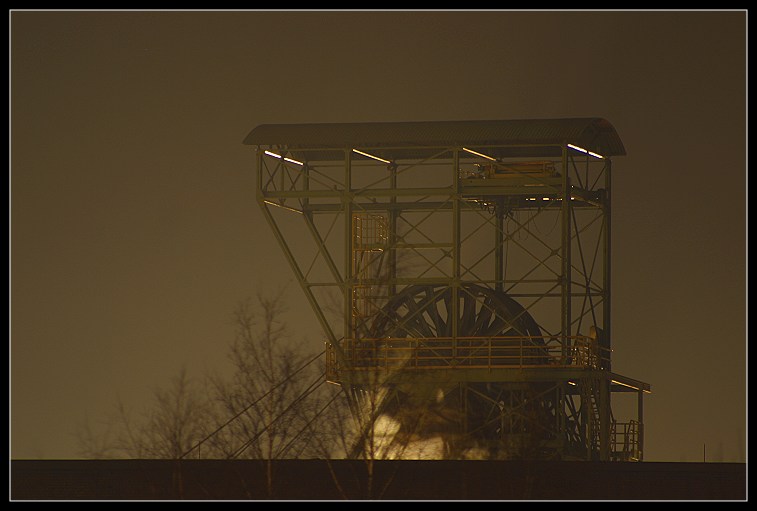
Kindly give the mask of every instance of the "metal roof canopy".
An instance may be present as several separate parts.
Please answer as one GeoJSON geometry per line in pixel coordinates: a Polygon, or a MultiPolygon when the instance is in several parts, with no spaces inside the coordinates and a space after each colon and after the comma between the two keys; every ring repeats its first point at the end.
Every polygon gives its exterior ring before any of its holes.
{"type": "Polygon", "coordinates": [[[539,157],[560,156],[562,146],[572,144],[604,156],[617,156],[626,154],[621,140],[613,126],[604,118],[564,118],[553,119],[403,122],[285,124],[262,124],[253,129],[242,142],[247,145],[278,147],[300,155],[310,161],[341,158],[344,154],[333,151],[339,149],[368,148],[381,150],[378,155],[391,159],[420,156],[418,148],[471,147],[487,147],[491,156],[497,157],[524,156],[539,157]],[[330,148],[332,151],[316,151],[330,148]]]}

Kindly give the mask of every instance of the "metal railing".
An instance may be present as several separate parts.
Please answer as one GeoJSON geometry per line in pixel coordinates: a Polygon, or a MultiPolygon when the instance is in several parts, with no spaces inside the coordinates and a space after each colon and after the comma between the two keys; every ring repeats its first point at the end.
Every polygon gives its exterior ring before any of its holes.
{"type": "Polygon", "coordinates": [[[546,367],[576,367],[598,369],[608,366],[610,358],[609,350],[599,346],[595,339],[585,336],[546,337],[526,336],[508,336],[504,337],[462,337],[454,338],[434,337],[362,339],[344,339],[339,343],[344,358],[337,357],[335,347],[327,344],[327,373],[333,378],[337,378],[342,370],[425,370],[459,368],[546,367]]]}
{"type": "Polygon", "coordinates": [[[612,456],[614,460],[623,461],[642,461],[641,440],[641,436],[643,424],[633,419],[626,423],[613,422],[611,426],[610,439],[612,456]]]}

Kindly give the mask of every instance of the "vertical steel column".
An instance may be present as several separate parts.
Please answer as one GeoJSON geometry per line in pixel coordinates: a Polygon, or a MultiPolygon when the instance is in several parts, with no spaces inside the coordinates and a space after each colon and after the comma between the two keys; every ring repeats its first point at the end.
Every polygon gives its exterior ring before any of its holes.
{"type": "Polygon", "coordinates": [[[598,378],[599,392],[599,413],[600,453],[600,461],[610,461],[610,428],[611,416],[610,411],[611,407],[610,400],[610,381],[609,377],[598,378]]]}
{"type": "MultiPolygon", "coordinates": [[[[571,306],[572,297],[571,268],[571,246],[572,242],[571,223],[572,210],[571,189],[568,168],[568,147],[562,146],[562,164],[563,172],[561,213],[562,217],[562,241],[561,296],[562,301],[561,330],[562,334],[561,351],[561,360],[565,363],[569,355],[572,317],[571,306]]],[[[565,405],[565,392],[558,393],[557,415],[561,418],[565,405]]],[[[559,419],[558,426],[561,434],[564,429],[564,421],[559,419]]]]}
{"type": "Polygon", "coordinates": [[[500,197],[497,201],[495,212],[496,216],[495,243],[495,251],[494,255],[495,261],[495,290],[502,291],[504,278],[503,269],[504,249],[503,245],[504,241],[504,200],[500,197]]]}
{"type": "MultiPolygon", "coordinates": [[[[585,460],[587,461],[591,460],[591,431],[589,422],[591,413],[587,409],[587,405],[585,405],[584,395],[584,391],[582,387],[579,387],[580,406],[578,412],[579,426],[580,438],[583,439],[585,450],[585,460]]],[[[579,385],[584,385],[583,381],[579,379],[579,385]]]]}
{"type": "Polygon", "coordinates": [[[344,284],[343,288],[344,302],[344,339],[350,339],[354,338],[353,331],[352,310],[353,292],[353,237],[352,214],[351,179],[351,148],[345,148],[345,189],[342,198],[342,210],[344,214],[345,241],[344,248],[344,284]]]}
{"type": "Polygon", "coordinates": [[[607,376],[601,380],[601,392],[604,397],[600,411],[601,417],[600,443],[602,460],[609,460],[611,455],[610,437],[611,419],[611,396],[609,371],[611,371],[611,344],[610,315],[611,311],[610,278],[611,245],[610,202],[611,168],[611,160],[607,158],[605,164],[605,186],[603,206],[603,238],[604,244],[603,249],[604,253],[603,270],[603,331],[601,335],[606,352],[607,359],[606,366],[602,366],[607,376]]]}
{"type": "MultiPolygon", "coordinates": [[[[309,167],[306,162],[302,167],[303,183],[303,192],[310,192],[309,181],[309,167]]],[[[309,198],[306,194],[302,199],[302,208],[304,213],[307,213],[309,208],[309,198]]]]}
{"type": "Polygon", "coordinates": [[[570,182],[568,168],[568,148],[563,145],[562,150],[563,175],[561,200],[562,199],[561,209],[562,221],[562,245],[561,255],[562,259],[561,278],[561,284],[562,312],[561,318],[562,346],[562,361],[566,360],[568,355],[568,343],[570,342],[571,330],[571,321],[572,317],[571,310],[571,245],[572,241],[571,230],[571,197],[570,182]]]}
{"type": "Polygon", "coordinates": [[[389,233],[388,237],[389,249],[389,294],[388,298],[393,297],[396,293],[397,261],[396,244],[397,240],[396,236],[397,220],[400,213],[397,208],[397,197],[396,193],[397,187],[397,166],[391,163],[388,168],[390,173],[390,186],[392,193],[390,198],[389,223],[389,233]]]}
{"type": "Polygon", "coordinates": [[[453,259],[453,280],[451,290],[451,305],[450,310],[452,315],[452,319],[451,323],[452,327],[451,335],[453,339],[453,357],[457,356],[457,338],[459,334],[458,321],[459,323],[459,301],[461,250],[461,218],[460,203],[461,199],[460,190],[459,167],[459,148],[455,147],[453,151],[453,163],[452,174],[454,195],[453,198],[453,259]]]}
{"type": "Polygon", "coordinates": [[[637,396],[637,419],[639,423],[638,440],[639,457],[639,461],[643,461],[644,445],[644,431],[643,408],[643,390],[639,388],[637,396]]]}
{"type": "MultiPolygon", "coordinates": [[[[608,157],[605,164],[605,187],[603,201],[604,223],[603,221],[604,249],[603,282],[603,315],[605,346],[610,350],[612,343],[611,318],[611,165],[611,161],[608,157]]],[[[607,351],[607,370],[610,371],[612,366],[611,355],[611,351],[607,351]]]]}
{"type": "Polygon", "coordinates": [[[256,154],[256,168],[257,172],[256,179],[256,197],[260,204],[263,199],[263,184],[262,175],[263,157],[264,151],[258,146],[256,154]]]}

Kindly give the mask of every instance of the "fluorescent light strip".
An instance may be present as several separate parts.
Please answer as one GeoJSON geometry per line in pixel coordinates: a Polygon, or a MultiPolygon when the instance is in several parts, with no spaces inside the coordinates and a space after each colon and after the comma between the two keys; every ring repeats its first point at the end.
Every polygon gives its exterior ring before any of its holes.
{"type": "Polygon", "coordinates": [[[572,144],[567,144],[567,148],[568,147],[583,153],[588,154],[595,157],[600,159],[604,159],[605,158],[601,155],[597,153],[592,152],[580,147],[576,146],[572,144]]]}
{"type": "Polygon", "coordinates": [[[624,383],[620,382],[616,380],[612,379],[611,382],[620,385],[636,390],[640,390],[645,393],[650,393],[651,395],[651,391],[637,387],[624,383]]]}
{"type": "Polygon", "coordinates": [[[568,147],[573,149],[584,153],[588,153],[588,151],[587,150],[571,144],[567,144],[568,147]]]}
{"type": "Polygon", "coordinates": [[[373,159],[389,164],[392,162],[376,156],[361,151],[356,149],[351,150],[354,152],[373,159]]]}
{"type": "Polygon", "coordinates": [[[269,205],[284,209],[290,211],[295,212],[301,214],[303,214],[303,212],[297,209],[282,205],[283,204],[278,204],[274,202],[267,200],[263,200],[263,202],[269,205]]]}
{"type": "Polygon", "coordinates": [[[492,161],[496,161],[496,158],[477,152],[467,148],[463,147],[462,149],[467,152],[476,155],[487,159],[492,161]]]}
{"type": "MultiPolygon", "coordinates": [[[[304,165],[304,163],[284,156],[283,160],[302,166],[304,165]]],[[[264,153],[269,156],[276,157],[274,158],[282,159],[282,156],[280,155],[267,150],[265,150],[264,153]]]]}

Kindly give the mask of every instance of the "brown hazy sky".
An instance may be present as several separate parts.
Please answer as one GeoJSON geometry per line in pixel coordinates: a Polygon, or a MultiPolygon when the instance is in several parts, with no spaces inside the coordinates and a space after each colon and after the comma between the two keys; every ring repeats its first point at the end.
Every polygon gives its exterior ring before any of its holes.
{"type": "MultiPolygon", "coordinates": [[[[233,337],[231,314],[236,304],[259,289],[274,290],[294,278],[255,203],[253,151],[241,141],[252,128],[263,123],[345,122],[604,117],[614,125],[629,154],[613,161],[613,369],[651,384],[654,393],[645,399],[646,461],[701,461],[704,443],[710,460],[744,461],[746,440],[746,11],[652,12],[98,12],[10,11],[10,88],[10,445],[12,458],[75,458],[75,424],[107,414],[118,396],[137,410],[185,364],[192,375],[225,368],[226,347],[233,337]]],[[[289,285],[293,332],[320,347],[317,323],[297,285],[289,285]]]]}

